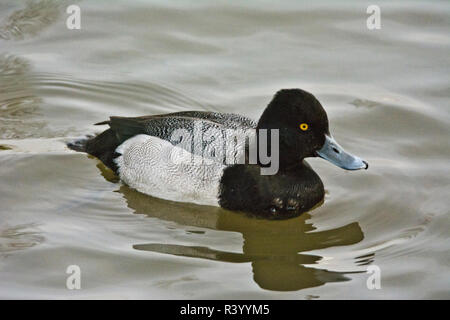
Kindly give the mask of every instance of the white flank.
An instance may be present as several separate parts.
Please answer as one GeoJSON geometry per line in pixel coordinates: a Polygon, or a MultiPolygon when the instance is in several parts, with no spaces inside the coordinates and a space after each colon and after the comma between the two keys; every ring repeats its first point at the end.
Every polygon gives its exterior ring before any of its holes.
{"type": "Polygon", "coordinates": [[[118,169],[121,180],[131,187],[143,193],[156,197],[168,200],[218,206],[219,183],[225,166],[217,163],[203,163],[201,156],[192,154],[184,149],[173,145],[169,142],[149,135],[141,134],[127,140],[117,148],[116,152],[122,155],[115,159],[118,169]]]}

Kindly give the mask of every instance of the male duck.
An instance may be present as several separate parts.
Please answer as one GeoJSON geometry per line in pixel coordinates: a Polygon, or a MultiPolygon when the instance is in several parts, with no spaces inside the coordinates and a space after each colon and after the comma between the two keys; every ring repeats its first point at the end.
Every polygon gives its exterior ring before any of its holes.
{"type": "Polygon", "coordinates": [[[278,91],[257,122],[240,115],[198,111],[190,111],[139,117],[113,117],[97,125],[107,124],[110,128],[99,135],[67,144],[72,149],[93,155],[118,174],[122,181],[139,191],[157,197],[170,200],[220,206],[227,209],[243,211],[266,217],[280,218],[295,216],[310,209],[324,199],[324,187],[320,178],[306,162],[305,158],[319,156],[342,168],[349,170],[367,169],[369,163],[344,151],[330,135],[327,115],[320,103],[312,94],[300,89],[285,89],[278,91]],[[274,170],[269,170],[274,162],[274,170]]]}

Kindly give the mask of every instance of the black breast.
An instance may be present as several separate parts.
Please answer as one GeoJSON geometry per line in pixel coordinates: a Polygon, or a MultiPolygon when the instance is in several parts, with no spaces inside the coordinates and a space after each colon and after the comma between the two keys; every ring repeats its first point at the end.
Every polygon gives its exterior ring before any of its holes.
{"type": "Polygon", "coordinates": [[[283,171],[279,171],[276,175],[260,175],[260,166],[254,165],[235,165],[225,169],[220,184],[219,204],[226,209],[248,212],[261,217],[279,219],[297,216],[310,209],[323,200],[324,196],[324,187],[320,178],[309,166],[303,165],[283,171]]]}

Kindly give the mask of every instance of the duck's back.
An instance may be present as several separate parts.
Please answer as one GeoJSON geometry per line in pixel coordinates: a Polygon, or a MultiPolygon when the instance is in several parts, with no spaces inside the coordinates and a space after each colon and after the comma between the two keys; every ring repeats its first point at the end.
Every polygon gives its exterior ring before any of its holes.
{"type": "Polygon", "coordinates": [[[180,112],[167,114],[137,117],[111,117],[109,121],[102,122],[98,124],[108,124],[118,137],[121,143],[129,138],[138,134],[145,134],[157,137],[172,142],[174,134],[178,130],[184,130],[194,135],[200,133],[193,130],[200,129],[202,134],[207,134],[206,140],[213,135],[226,130],[246,130],[256,128],[256,122],[248,118],[236,114],[196,111],[180,112]]]}

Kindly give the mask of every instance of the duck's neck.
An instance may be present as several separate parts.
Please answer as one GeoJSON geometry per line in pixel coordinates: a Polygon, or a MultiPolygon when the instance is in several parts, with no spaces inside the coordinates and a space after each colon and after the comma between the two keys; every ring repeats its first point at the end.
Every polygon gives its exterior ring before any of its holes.
{"type": "MultiPolygon", "coordinates": [[[[303,160],[293,163],[287,163],[285,166],[280,163],[280,167],[278,173],[278,174],[282,175],[284,174],[288,174],[292,175],[295,174],[303,176],[310,178],[316,178],[316,177],[320,180],[319,176],[317,174],[307,162],[303,158],[303,160]]],[[[317,179],[312,179],[315,180],[317,179]]]]}
{"type": "Polygon", "coordinates": [[[269,175],[272,175],[280,173],[298,172],[305,171],[310,171],[314,172],[308,163],[303,159],[299,159],[301,160],[296,159],[288,158],[280,156],[277,160],[276,158],[277,163],[274,164],[275,159],[271,159],[271,162],[267,164],[263,164],[259,157],[257,165],[262,168],[272,168],[266,171],[269,172],[269,175]]]}

